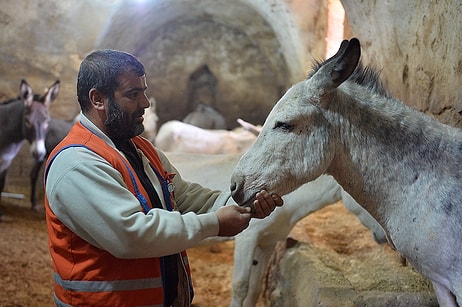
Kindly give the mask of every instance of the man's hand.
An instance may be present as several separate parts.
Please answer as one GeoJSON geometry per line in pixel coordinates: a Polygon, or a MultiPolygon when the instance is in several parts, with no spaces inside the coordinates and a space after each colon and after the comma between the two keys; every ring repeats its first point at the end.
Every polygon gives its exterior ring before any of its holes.
{"type": "Polygon", "coordinates": [[[235,205],[230,205],[219,208],[216,213],[219,221],[219,229],[218,236],[223,236],[227,237],[236,235],[248,227],[251,217],[251,208],[246,207],[242,207],[235,205]]]}
{"type": "Polygon", "coordinates": [[[269,194],[267,191],[263,190],[256,194],[256,199],[253,203],[252,218],[263,218],[267,216],[274,210],[276,206],[282,206],[283,202],[282,198],[277,194],[269,194]]]}

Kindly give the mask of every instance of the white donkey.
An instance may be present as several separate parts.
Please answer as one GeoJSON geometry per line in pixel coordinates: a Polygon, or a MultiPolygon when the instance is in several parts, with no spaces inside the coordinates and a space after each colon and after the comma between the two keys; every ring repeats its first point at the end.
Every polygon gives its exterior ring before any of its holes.
{"type": "Polygon", "coordinates": [[[155,140],[155,145],[160,149],[167,152],[178,152],[200,154],[233,154],[242,153],[248,150],[256,139],[255,133],[239,128],[233,130],[213,129],[205,129],[178,121],[174,120],[165,123],[160,127],[155,140]]]}
{"type": "Polygon", "coordinates": [[[462,306],[462,130],[445,125],[413,109],[394,99],[387,93],[374,70],[359,64],[360,52],[360,42],[355,38],[342,43],[336,55],[317,66],[307,79],[291,87],[273,108],[265,122],[261,132],[254,145],[241,159],[234,172],[231,187],[234,199],[244,206],[253,200],[256,192],[263,189],[284,195],[323,174],[329,174],[382,225],[390,241],[402,255],[420,272],[432,281],[440,306],[462,306]]]}
{"type": "MultiPolygon", "coordinates": [[[[235,238],[234,261],[234,267],[232,285],[232,299],[231,306],[235,307],[246,306],[255,306],[258,299],[268,262],[278,241],[286,239],[291,230],[299,220],[311,213],[326,206],[342,200],[346,208],[356,215],[364,225],[371,230],[375,240],[379,243],[386,243],[386,238],[382,228],[374,219],[345,192],[331,176],[321,176],[316,180],[302,186],[295,191],[283,197],[285,203],[283,207],[278,207],[270,216],[264,219],[253,219],[248,228],[235,238]]],[[[229,186],[231,175],[241,155],[199,155],[175,153],[166,153],[169,159],[178,170],[183,179],[201,184],[212,189],[227,190],[229,186]]],[[[206,240],[208,244],[224,239],[206,240]]]]}

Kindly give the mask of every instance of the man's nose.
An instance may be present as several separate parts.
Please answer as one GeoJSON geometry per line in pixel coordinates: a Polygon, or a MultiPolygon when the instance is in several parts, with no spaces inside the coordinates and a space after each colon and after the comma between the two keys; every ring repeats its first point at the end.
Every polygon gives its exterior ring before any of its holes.
{"type": "Polygon", "coordinates": [[[146,94],[142,95],[144,96],[143,99],[142,104],[143,102],[143,108],[149,108],[151,105],[151,103],[149,99],[146,94]]]}

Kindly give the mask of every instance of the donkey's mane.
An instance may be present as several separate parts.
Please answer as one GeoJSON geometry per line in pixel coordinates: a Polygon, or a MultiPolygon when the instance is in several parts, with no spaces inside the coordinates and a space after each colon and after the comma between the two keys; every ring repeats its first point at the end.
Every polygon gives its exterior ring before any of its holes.
{"type": "MultiPolygon", "coordinates": [[[[392,98],[390,94],[386,88],[384,84],[380,79],[380,75],[381,71],[370,65],[366,66],[364,66],[360,61],[351,75],[347,80],[347,81],[355,83],[361,86],[365,87],[378,94],[388,98],[392,98]]],[[[325,60],[323,61],[314,61],[313,66],[313,70],[308,74],[307,79],[311,77],[325,64],[330,60],[325,60]]]]}

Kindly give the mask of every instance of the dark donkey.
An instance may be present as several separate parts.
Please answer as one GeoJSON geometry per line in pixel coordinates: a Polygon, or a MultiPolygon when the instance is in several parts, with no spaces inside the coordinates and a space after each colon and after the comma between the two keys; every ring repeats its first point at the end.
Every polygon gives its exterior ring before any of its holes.
{"type": "MultiPolygon", "coordinates": [[[[32,155],[36,160],[40,161],[44,159],[46,155],[45,142],[45,137],[48,127],[50,118],[49,111],[49,106],[56,98],[59,92],[60,86],[60,80],[56,81],[47,91],[44,95],[34,95],[32,89],[25,80],[21,80],[20,93],[18,99],[12,99],[0,105],[0,192],[2,192],[5,185],[6,173],[12,161],[20,150],[25,139],[30,143],[30,151],[32,155]]],[[[0,211],[0,217],[4,214],[0,211]]]]}

